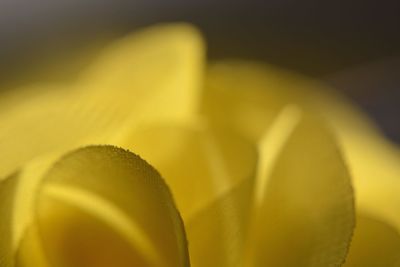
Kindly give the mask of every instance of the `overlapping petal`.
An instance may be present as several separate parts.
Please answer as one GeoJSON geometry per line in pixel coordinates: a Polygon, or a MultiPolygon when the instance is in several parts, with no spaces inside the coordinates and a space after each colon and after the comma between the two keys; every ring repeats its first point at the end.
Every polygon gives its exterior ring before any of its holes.
{"type": "MultiPolygon", "coordinates": [[[[347,101],[322,84],[289,72],[270,66],[250,62],[236,61],[227,61],[214,64],[209,70],[205,89],[203,105],[203,113],[217,124],[224,124],[257,141],[276,115],[280,108],[289,104],[297,104],[302,110],[313,113],[321,119],[325,120],[337,139],[337,146],[340,147],[354,184],[356,207],[358,211],[390,225],[398,229],[399,201],[398,197],[400,176],[399,165],[400,159],[398,149],[392,144],[386,141],[372,123],[358,110],[347,101]]],[[[298,159],[303,159],[311,145],[302,154],[297,156],[298,159]]],[[[356,231],[357,236],[364,235],[356,231]]],[[[367,256],[369,251],[362,252],[367,256]]],[[[352,194],[348,191],[347,198],[352,194]]],[[[384,254],[374,254],[378,257],[384,254]]],[[[312,140],[312,133],[308,136],[312,140]]],[[[282,230],[277,233],[286,233],[282,230]]],[[[287,165],[288,170],[292,169],[287,165]]]]}

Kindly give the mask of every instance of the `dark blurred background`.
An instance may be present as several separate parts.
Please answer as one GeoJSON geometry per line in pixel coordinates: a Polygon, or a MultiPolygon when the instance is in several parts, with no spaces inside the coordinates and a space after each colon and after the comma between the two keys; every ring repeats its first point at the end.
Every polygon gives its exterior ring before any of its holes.
{"type": "Polygon", "coordinates": [[[356,100],[379,124],[391,139],[400,143],[400,0],[383,1],[366,0],[362,1],[282,0],[251,1],[219,0],[131,0],[0,0],[0,71],[1,82],[5,84],[12,80],[17,80],[22,67],[34,69],[37,59],[45,58],[49,51],[64,52],[84,47],[92,40],[116,37],[146,25],[158,22],[183,21],[194,23],[205,33],[208,45],[208,56],[212,59],[231,57],[240,57],[265,61],[315,77],[323,79],[356,100]]]}

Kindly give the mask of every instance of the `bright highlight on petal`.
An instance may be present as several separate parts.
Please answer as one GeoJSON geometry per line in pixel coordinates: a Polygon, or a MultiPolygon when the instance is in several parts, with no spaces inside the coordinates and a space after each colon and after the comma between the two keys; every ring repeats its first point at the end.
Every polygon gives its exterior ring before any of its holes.
{"type": "Polygon", "coordinates": [[[81,189],[63,185],[50,185],[45,187],[43,194],[52,202],[57,201],[80,209],[84,212],[103,221],[107,224],[113,227],[114,230],[129,240],[130,245],[136,250],[150,263],[155,266],[161,266],[162,259],[159,256],[154,246],[147,236],[135,222],[130,220],[130,218],[115,206],[112,204],[89,192],[83,191],[81,189]]]}

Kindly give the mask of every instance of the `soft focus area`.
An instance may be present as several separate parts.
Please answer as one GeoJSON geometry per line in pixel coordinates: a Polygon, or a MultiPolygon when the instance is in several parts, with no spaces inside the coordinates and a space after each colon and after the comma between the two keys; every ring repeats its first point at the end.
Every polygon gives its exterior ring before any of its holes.
{"type": "Polygon", "coordinates": [[[273,1],[93,1],[4,0],[0,5],[0,267],[289,267],[400,267],[400,40],[397,32],[400,25],[400,3],[364,1],[363,2],[273,1]]]}
{"type": "Polygon", "coordinates": [[[89,50],[102,44],[106,41],[125,34],[140,27],[158,22],[177,21],[191,22],[198,26],[207,37],[208,47],[208,56],[212,58],[224,58],[239,57],[249,59],[261,60],[309,75],[327,80],[361,104],[380,125],[391,138],[400,142],[400,132],[397,118],[399,113],[399,74],[400,38],[398,32],[400,25],[400,4],[396,1],[387,0],[379,2],[372,0],[363,1],[333,2],[312,0],[300,1],[287,0],[257,1],[217,1],[141,0],[129,1],[121,0],[113,1],[93,0],[87,1],[5,0],[0,3],[0,60],[1,75],[9,79],[11,70],[29,67],[36,70],[36,62],[55,55],[70,58],[71,50],[89,50]]]}

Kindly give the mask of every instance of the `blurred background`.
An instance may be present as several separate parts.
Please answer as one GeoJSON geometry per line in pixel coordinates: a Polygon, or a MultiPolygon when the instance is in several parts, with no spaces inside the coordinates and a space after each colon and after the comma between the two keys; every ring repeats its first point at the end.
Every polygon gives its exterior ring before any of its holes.
{"type": "Polygon", "coordinates": [[[58,68],[52,68],[55,78],[61,73],[71,75],[77,64],[81,64],[82,54],[88,57],[107,40],[123,35],[140,27],[158,22],[185,21],[195,24],[202,30],[207,39],[209,59],[237,57],[260,60],[299,72],[309,76],[320,78],[333,85],[359,103],[381,127],[392,140],[400,143],[400,1],[394,0],[375,1],[371,0],[357,1],[285,0],[246,1],[228,0],[111,0],[0,0],[0,89],[6,90],[33,79],[48,78],[40,76],[41,70],[62,58],[66,63],[58,68]]]}

